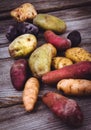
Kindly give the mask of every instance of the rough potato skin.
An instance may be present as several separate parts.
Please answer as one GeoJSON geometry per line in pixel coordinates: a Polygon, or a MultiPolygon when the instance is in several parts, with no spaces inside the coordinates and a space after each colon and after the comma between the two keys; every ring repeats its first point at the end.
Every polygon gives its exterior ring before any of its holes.
{"type": "Polygon", "coordinates": [[[59,81],[57,85],[57,89],[60,90],[62,90],[65,94],[70,95],[82,96],[85,95],[91,95],[91,81],[90,80],[80,79],[64,79],[60,81],[59,81]]]}
{"type": "Polygon", "coordinates": [[[65,52],[65,57],[69,58],[70,59],[74,62],[88,61],[91,61],[91,53],[88,52],[84,49],[80,47],[72,47],[74,48],[67,49],[65,52]]]}
{"type": "Polygon", "coordinates": [[[75,100],[69,99],[59,94],[53,92],[49,92],[45,94],[42,98],[43,101],[52,111],[54,113],[59,117],[60,117],[61,121],[65,122],[66,123],[70,126],[74,127],[78,127],[82,125],[83,121],[83,114],[79,106],[75,100]]]}
{"type": "Polygon", "coordinates": [[[29,66],[32,73],[34,77],[41,78],[41,76],[47,72],[49,72],[51,69],[51,63],[52,59],[56,54],[56,48],[52,45],[48,43],[46,44],[44,44],[36,49],[30,56],[29,59],[29,66]]]}
{"type": "Polygon", "coordinates": [[[42,76],[42,81],[47,84],[52,84],[56,83],[61,80],[64,79],[72,78],[75,79],[80,79],[78,78],[83,79],[91,79],[91,62],[89,61],[81,61],[83,62],[76,63],[72,65],[66,66],[60,69],[51,71],[47,73],[42,76]]]}
{"type": "Polygon", "coordinates": [[[52,15],[46,14],[38,14],[33,20],[33,24],[34,24],[39,27],[45,30],[51,30],[57,33],[62,33],[66,31],[66,24],[63,20],[56,17],[52,15]]]}
{"type": "Polygon", "coordinates": [[[38,82],[37,78],[32,77],[28,79],[25,85],[23,93],[23,97],[21,98],[23,98],[23,102],[24,104],[25,110],[29,112],[33,110],[38,97],[39,87],[40,87],[39,84],[39,80],[38,82]]]}
{"type": "Polygon", "coordinates": [[[22,22],[27,20],[28,19],[33,19],[37,14],[37,13],[33,5],[29,3],[25,3],[23,4],[17,8],[11,11],[11,16],[15,18],[17,21],[22,22]]]}
{"type": "Polygon", "coordinates": [[[71,47],[71,41],[68,39],[61,37],[58,35],[57,35],[52,31],[51,30],[47,30],[46,32],[45,30],[44,37],[46,41],[47,42],[48,42],[55,46],[57,50],[63,51],[71,47]]]}
{"type": "Polygon", "coordinates": [[[70,59],[63,57],[57,57],[59,56],[55,57],[52,59],[52,67],[55,69],[59,69],[64,67],[65,66],[72,65],[73,63],[70,59]]]}
{"type": "Polygon", "coordinates": [[[23,90],[25,82],[26,82],[27,78],[27,70],[28,64],[26,60],[24,59],[20,59],[16,61],[15,61],[10,70],[10,73],[11,81],[15,89],[19,91],[22,90],[23,90]]]}

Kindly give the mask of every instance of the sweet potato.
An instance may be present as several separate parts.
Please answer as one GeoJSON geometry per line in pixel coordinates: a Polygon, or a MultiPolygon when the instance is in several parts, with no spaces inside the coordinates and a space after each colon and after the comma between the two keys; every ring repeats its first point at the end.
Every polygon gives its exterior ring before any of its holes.
{"type": "Polygon", "coordinates": [[[60,90],[62,90],[65,94],[70,95],[82,96],[83,95],[91,95],[91,81],[90,80],[80,79],[64,79],[60,81],[59,81],[57,85],[57,89],[60,90]]]}
{"type": "Polygon", "coordinates": [[[83,62],[76,63],[72,65],[67,66],[60,69],[51,71],[47,73],[42,76],[42,81],[47,84],[51,84],[56,83],[61,80],[64,79],[70,78],[79,79],[80,78],[81,79],[85,79],[83,78],[87,79],[91,79],[91,62],[89,61],[81,61],[83,62]]]}
{"type": "Polygon", "coordinates": [[[23,93],[23,101],[26,111],[32,111],[34,107],[38,97],[39,87],[39,82],[36,78],[32,77],[29,79],[28,80],[25,85],[25,87],[23,93]]]}
{"type": "Polygon", "coordinates": [[[49,92],[45,94],[42,98],[43,101],[52,111],[54,113],[64,122],[73,127],[78,127],[82,125],[83,119],[83,114],[79,106],[75,100],[69,99],[68,98],[56,93],[52,92],[49,92]]]}
{"type": "Polygon", "coordinates": [[[47,31],[45,31],[44,36],[46,41],[50,43],[55,46],[57,50],[65,50],[71,47],[71,41],[68,39],[61,37],[57,35],[53,32],[49,30],[47,31]]]}

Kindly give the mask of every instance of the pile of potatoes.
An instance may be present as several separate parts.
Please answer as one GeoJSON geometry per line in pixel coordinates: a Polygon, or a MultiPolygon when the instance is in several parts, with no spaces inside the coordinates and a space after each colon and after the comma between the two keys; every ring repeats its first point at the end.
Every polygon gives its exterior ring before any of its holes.
{"type": "MultiPolygon", "coordinates": [[[[11,81],[15,89],[19,91],[23,90],[23,101],[26,111],[31,111],[33,110],[38,97],[39,90],[41,83],[40,85],[40,80],[45,84],[55,84],[56,87],[57,85],[57,89],[62,91],[67,95],[73,95],[78,96],[87,95],[91,95],[91,53],[87,52],[84,48],[78,47],[81,41],[81,36],[79,32],[78,31],[74,31],[69,34],[67,38],[62,37],[58,34],[64,33],[66,30],[67,26],[65,22],[63,20],[51,15],[45,14],[38,14],[33,5],[29,3],[26,3],[11,11],[11,16],[16,19],[19,23],[19,25],[24,22],[31,20],[33,25],[32,30],[35,25],[40,31],[40,27],[44,32],[43,36],[45,40],[45,43],[38,47],[38,43],[37,36],[33,34],[29,31],[30,27],[26,26],[28,34],[25,30],[21,31],[19,27],[16,31],[16,32],[20,32],[19,36],[18,36],[14,34],[16,36],[12,36],[14,40],[11,42],[8,49],[11,57],[15,59],[15,60],[10,70],[11,81]],[[63,55],[58,54],[61,52],[63,55]],[[17,36],[15,39],[13,37],[17,36]]],[[[11,35],[12,30],[12,28],[8,34],[7,35],[9,40],[11,35]]],[[[45,104],[48,104],[48,100],[44,101],[44,95],[43,100],[45,104]]],[[[53,97],[57,96],[54,92],[53,97]]],[[[50,106],[51,100],[50,101],[48,106],[50,106]]],[[[65,99],[65,96],[61,98],[65,99]]],[[[71,124],[70,120],[68,124],[71,124]]],[[[69,104],[71,103],[68,100],[69,104]]],[[[57,113],[58,111],[54,112],[57,113]]],[[[77,125],[72,124],[75,126],[77,125]]],[[[83,118],[82,115],[81,118],[83,118]]]]}

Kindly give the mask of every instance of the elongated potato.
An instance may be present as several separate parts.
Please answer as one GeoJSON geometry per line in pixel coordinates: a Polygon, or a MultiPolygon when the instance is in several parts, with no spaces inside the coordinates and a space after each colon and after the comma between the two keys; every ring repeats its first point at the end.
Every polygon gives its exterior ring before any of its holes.
{"type": "Polygon", "coordinates": [[[80,79],[64,79],[60,81],[59,81],[57,85],[57,89],[60,90],[62,90],[65,94],[70,95],[82,96],[83,95],[91,95],[91,81],[90,80],[80,79]]]}
{"type": "Polygon", "coordinates": [[[46,93],[42,98],[42,102],[43,100],[44,104],[48,106],[53,113],[61,119],[61,121],[62,121],[73,127],[80,127],[82,125],[83,121],[83,114],[81,110],[81,109],[76,101],[68,98],[60,94],[52,92],[50,92],[46,93]]]}
{"type": "Polygon", "coordinates": [[[75,47],[73,48],[67,49],[65,52],[65,56],[75,62],[87,61],[91,61],[91,53],[88,52],[84,49],[79,47],[75,47]]]}
{"type": "Polygon", "coordinates": [[[47,73],[42,76],[42,81],[47,84],[53,84],[58,82],[63,79],[73,78],[76,79],[80,79],[78,78],[82,79],[86,78],[84,79],[91,79],[91,62],[89,61],[83,61],[78,63],[77,63],[67,66],[64,67],[60,69],[51,71],[47,73]]]}
{"type": "Polygon", "coordinates": [[[56,17],[52,15],[46,14],[38,14],[33,20],[33,24],[34,24],[39,27],[45,30],[51,30],[57,33],[62,33],[66,31],[66,26],[67,26],[65,22],[63,20],[56,17]]]}
{"type": "Polygon", "coordinates": [[[44,37],[46,41],[46,42],[50,43],[55,46],[56,49],[60,51],[63,51],[71,47],[71,41],[69,39],[61,37],[60,36],[55,34],[53,31],[49,30],[47,30],[46,32],[45,30],[44,37]]]}
{"type": "Polygon", "coordinates": [[[32,77],[29,79],[28,80],[25,85],[25,87],[23,93],[23,101],[26,111],[32,111],[34,107],[38,97],[39,87],[39,82],[36,78],[32,77]]]}
{"type": "Polygon", "coordinates": [[[65,57],[54,57],[52,60],[52,67],[55,69],[59,69],[64,67],[65,66],[72,65],[73,63],[71,60],[65,57]]]}

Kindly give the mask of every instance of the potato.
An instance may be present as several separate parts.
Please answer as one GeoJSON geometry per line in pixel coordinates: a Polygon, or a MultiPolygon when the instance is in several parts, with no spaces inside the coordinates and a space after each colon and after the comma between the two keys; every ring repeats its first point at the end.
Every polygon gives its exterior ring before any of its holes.
{"type": "Polygon", "coordinates": [[[23,90],[25,82],[26,82],[27,78],[27,70],[28,64],[26,60],[24,59],[20,59],[16,61],[15,61],[10,70],[10,73],[11,81],[15,89],[19,91],[22,90],[23,90]]]}
{"type": "Polygon", "coordinates": [[[27,20],[28,19],[33,19],[37,14],[37,12],[32,4],[28,3],[25,3],[23,4],[17,8],[11,11],[11,16],[13,17],[18,21],[22,22],[27,20]]]}
{"type": "Polygon", "coordinates": [[[48,42],[55,46],[57,50],[62,51],[63,51],[71,47],[71,41],[69,39],[61,37],[60,36],[55,34],[53,31],[49,30],[47,30],[46,32],[45,30],[44,37],[46,41],[47,42],[48,42]]]}
{"type": "Polygon", "coordinates": [[[37,78],[32,77],[30,78],[29,78],[25,84],[25,85],[22,98],[23,99],[23,103],[26,111],[31,112],[34,108],[38,98],[39,88],[40,87],[39,82],[37,78]]]}
{"type": "Polygon", "coordinates": [[[47,30],[51,30],[58,33],[62,33],[65,32],[66,28],[66,23],[62,20],[52,15],[46,14],[39,14],[33,19],[33,23],[37,26],[43,29],[47,30]]]}
{"type": "Polygon", "coordinates": [[[73,64],[73,63],[70,59],[63,57],[54,57],[52,60],[52,67],[55,69],[59,69],[65,66],[73,64]]]}
{"type": "Polygon", "coordinates": [[[47,105],[54,114],[58,117],[59,117],[60,120],[64,122],[70,126],[77,128],[75,127],[80,127],[82,125],[83,121],[83,114],[81,110],[81,109],[76,101],[68,98],[64,96],[63,96],[60,94],[53,92],[49,92],[47,93],[42,97],[42,101],[43,101],[45,105],[47,105]]]}
{"type": "Polygon", "coordinates": [[[65,56],[75,62],[87,61],[91,61],[91,53],[88,52],[84,49],[79,47],[75,47],[73,48],[67,49],[65,52],[65,56]]]}
{"type": "Polygon", "coordinates": [[[91,81],[90,80],[80,79],[62,79],[64,80],[60,80],[57,85],[57,89],[60,90],[62,90],[65,94],[70,95],[82,96],[83,95],[91,95],[91,81]]]}
{"type": "Polygon", "coordinates": [[[34,51],[31,55],[29,59],[29,65],[31,70],[33,74],[33,76],[37,77],[38,78],[39,78],[44,74],[47,72],[49,72],[51,69],[51,63],[52,59],[56,54],[56,49],[53,45],[49,44],[45,44],[41,46],[34,51]]]}
{"type": "Polygon", "coordinates": [[[19,58],[28,56],[36,47],[37,45],[37,41],[36,37],[32,34],[24,34],[18,37],[12,42],[11,43],[9,46],[9,52],[11,57],[15,58],[19,58]]]}
{"type": "Polygon", "coordinates": [[[48,72],[42,76],[42,82],[47,84],[51,84],[58,83],[60,80],[65,79],[71,78],[76,79],[80,79],[78,78],[83,79],[89,79],[90,81],[91,77],[91,62],[89,61],[82,61],[78,63],[77,63],[67,66],[64,67],[60,69],[56,70],[55,70],[48,72]]]}

